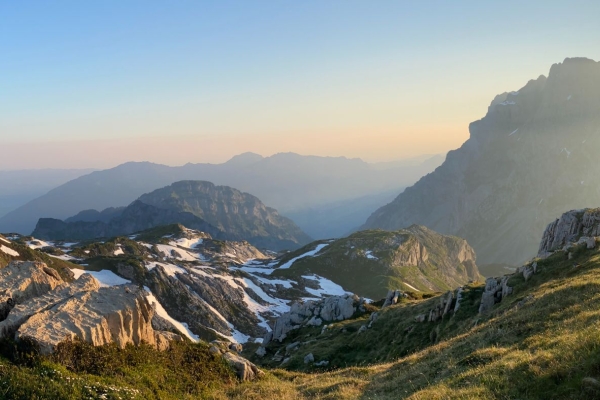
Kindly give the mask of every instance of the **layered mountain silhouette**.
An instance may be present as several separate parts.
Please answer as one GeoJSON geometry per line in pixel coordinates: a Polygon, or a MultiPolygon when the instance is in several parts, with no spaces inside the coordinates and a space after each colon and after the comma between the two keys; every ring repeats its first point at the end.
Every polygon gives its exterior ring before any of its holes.
{"type": "Polygon", "coordinates": [[[276,210],[266,206],[256,197],[233,188],[224,186],[216,186],[210,182],[200,181],[182,181],[144,195],[125,208],[119,209],[108,209],[101,212],[88,210],[64,221],[50,218],[41,218],[32,234],[37,238],[51,240],[85,240],[126,235],[163,225],[181,224],[189,228],[205,232],[218,239],[237,240],[246,240],[258,247],[277,250],[298,248],[312,240],[289,219],[278,214],[276,210]]]}
{"type": "Polygon", "coordinates": [[[518,264],[536,254],[544,227],[566,210],[595,206],[600,202],[600,168],[597,162],[597,151],[600,147],[600,63],[585,58],[568,58],[563,62],[552,66],[549,74],[530,81],[520,90],[499,95],[493,100],[484,119],[469,124],[470,137],[460,149],[450,152],[441,166],[404,191],[392,202],[373,213],[362,228],[394,230],[415,224],[422,224],[439,232],[454,234],[467,239],[477,252],[478,264],[505,263],[518,264]]]}
{"type": "Polygon", "coordinates": [[[147,163],[127,163],[111,169],[96,172],[77,178],[14,210],[0,219],[0,231],[28,234],[33,230],[39,218],[46,217],[64,219],[85,210],[103,210],[110,207],[125,207],[143,194],[182,180],[202,180],[233,187],[257,196],[267,205],[275,208],[284,215],[292,215],[304,223],[301,227],[317,237],[342,236],[351,229],[360,225],[378,207],[390,199],[387,193],[393,190],[398,192],[441,164],[443,158],[439,156],[424,157],[392,163],[370,164],[358,159],[328,157],[304,156],[292,153],[283,153],[265,157],[250,152],[235,157],[223,164],[188,164],[178,167],[147,163]],[[324,227],[313,216],[314,210],[325,211],[334,207],[339,211],[338,216],[324,227]],[[383,200],[374,206],[371,196],[380,196],[384,194],[383,200]],[[332,231],[331,226],[340,226],[332,231]]]}

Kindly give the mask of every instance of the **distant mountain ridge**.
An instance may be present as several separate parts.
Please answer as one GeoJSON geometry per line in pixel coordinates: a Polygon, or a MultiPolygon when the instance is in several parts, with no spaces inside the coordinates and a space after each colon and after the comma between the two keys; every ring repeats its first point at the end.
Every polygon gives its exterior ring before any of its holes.
{"type": "Polygon", "coordinates": [[[237,240],[246,240],[256,246],[276,250],[297,248],[309,242],[311,238],[303,232],[290,220],[279,215],[276,210],[265,206],[259,199],[254,196],[226,186],[216,186],[210,182],[198,181],[182,181],[144,195],[124,209],[108,209],[101,212],[88,210],[64,221],[48,218],[40,219],[33,234],[36,237],[48,240],[86,240],[126,235],[163,225],[181,224],[191,229],[203,231],[218,239],[237,240]]]}
{"type": "MultiPolygon", "coordinates": [[[[149,163],[127,163],[111,169],[94,172],[71,181],[24,205],[0,218],[0,231],[28,234],[33,230],[39,218],[65,219],[85,210],[103,210],[110,207],[125,207],[141,195],[182,180],[202,180],[237,188],[242,191],[254,194],[269,206],[279,210],[283,215],[316,207],[321,208],[340,201],[356,199],[355,210],[361,211],[353,217],[352,226],[359,226],[374,208],[359,205],[361,198],[403,188],[434,168],[441,160],[419,160],[398,166],[393,165],[389,168],[376,164],[369,164],[358,159],[349,159],[342,157],[327,157],[303,156],[292,153],[282,153],[267,157],[251,153],[244,153],[222,164],[189,164],[179,167],[171,167],[149,163]]],[[[339,237],[347,232],[344,226],[336,232],[339,237]]],[[[345,224],[347,218],[342,212],[340,221],[345,224]]]]}
{"type": "Polygon", "coordinates": [[[530,81],[521,90],[500,94],[493,100],[484,118],[470,124],[470,137],[460,149],[450,152],[442,165],[403,192],[392,202],[373,213],[362,229],[375,228],[394,230],[416,223],[424,225],[439,232],[454,234],[467,239],[477,252],[479,264],[506,263],[514,265],[522,263],[536,253],[545,226],[568,209],[578,209],[592,206],[600,202],[600,177],[596,154],[600,146],[600,63],[588,59],[568,58],[562,63],[553,65],[549,74],[530,81]]]}
{"type": "Polygon", "coordinates": [[[39,169],[35,170],[16,170],[0,171],[0,218],[22,205],[41,196],[56,187],[79,177],[93,172],[93,169],[39,169]]]}

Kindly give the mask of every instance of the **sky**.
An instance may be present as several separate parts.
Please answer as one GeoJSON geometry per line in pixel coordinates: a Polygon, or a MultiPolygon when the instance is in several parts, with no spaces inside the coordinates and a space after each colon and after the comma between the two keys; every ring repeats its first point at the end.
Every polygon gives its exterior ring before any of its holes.
{"type": "Polygon", "coordinates": [[[173,165],[195,162],[222,162],[246,150],[265,155],[289,151],[313,155],[358,157],[372,163],[445,152],[458,147],[468,138],[468,123],[483,117],[495,94],[516,90],[568,57],[582,56],[600,61],[600,1],[398,1],[314,0],[292,1],[77,1],[0,1],[0,169],[61,168],[106,168],[128,161],[150,161],[173,165]]]}

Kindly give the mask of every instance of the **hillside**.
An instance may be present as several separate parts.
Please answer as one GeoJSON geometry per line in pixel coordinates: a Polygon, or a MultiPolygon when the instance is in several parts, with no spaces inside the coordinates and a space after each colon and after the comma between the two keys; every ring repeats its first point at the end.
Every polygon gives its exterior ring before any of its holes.
{"type": "MultiPolygon", "coordinates": [[[[188,164],[177,167],[148,163],[128,163],[109,169],[88,174],[53,189],[44,195],[20,206],[0,219],[0,231],[31,234],[39,218],[64,219],[85,210],[103,210],[110,207],[125,207],[141,195],[182,180],[202,180],[236,188],[255,195],[267,205],[280,211],[283,215],[316,207],[320,209],[345,200],[356,200],[348,204],[348,210],[360,212],[352,219],[351,228],[360,225],[379,204],[372,207],[367,199],[366,208],[357,206],[361,198],[400,189],[415,182],[422,176],[431,171],[441,163],[440,156],[383,165],[366,163],[356,158],[304,156],[292,153],[282,153],[267,157],[248,153],[237,156],[222,164],[188,164]]],[[[341,223],[341,228],[334,232],[339,236],[346,234],[348,213],[340,213],[340,217],[331,223],[341,223]]],[[[322,233],[322,229],[315,225],[315,232],[322,233]]]]}
{"type": "MultiPolygon", "coordinates": [[[[180,370],[178,364],[169,364],[169,359],[142,348],[135,356],[132,348],[124,352],[103,350],[107,364],[96,362],[93,358],[74,364],[67,351],[60,357],[45,358],[35,367],[6,359],[0,380],[9,382],[9,398],[53,395],[58,398],[75,398],[90,383],[94,384],[93,393],[128,393],[129,398],[184,399],[185,387],[203,397],[219,399],[351,399],[364,398],[393,399],[467,399],[500,398],[555,399],[596,399],[600,394],[600,339],[597,334],[600,324],[600,253],[597,240],[589,241],[579,233],[571,237],[562,248],[554,251],[546,258],[536,258],[512,275],[469,284],[442,295],[409,293],[400,297],[397,304],[381,308],[381,303],[366,304],[363,311],[346,320],[329,323],[325,326],[304,326],[290,332],[284,342],[272,341],[267,345],[267,354],[261,358],[253,354],[258,345],[248,344],[243,353],[267,367],[266,376],[256,382],[236,383],[229,378],[225,370],[213,369],[218,374],[196,376],[198,386],[191,386],[187,369],[173,375],[167,370],[168,384],[151,371],[170,365],[174,371],[180,370]],[[157,379],[152,392],[140,380],[157,379]],[[123,373],[111,373],[111,366],[121,366],[123,373]],[[72,393],[63,389],[72,380],[72,393]],[[314,361],[304,362],[309,353],[314,361]],[[213,382],[205,387],[205,378],[213,382]]],[[[180,358],[192,349],[175,349],[172,354],[186,366],[194,359],[209,361],[198,353],[196,358],[180,358]]],[[[85,353],[88,357],[96,354],[89,348],[85,353]]]]}
{"type": "Polygon", "coordinates": [[[519,265],[536,252],[544,227],[567,209],[578,209],[591,206],[600,202],[600,177],[594,151],[600,147],[600,139],[597,128],[600,124],[600,63],[580,58],[568,58],[562,63],[553,65],[548,75],[530,81],[521,89],[496,96],[492,102],[485,117],[469,125],[470,137],[461,148],[450,152],[442,166],[407,189],[392,202],[373,213],[361,229],[381,228],[393,231],[414,224],[424,225],[439,232],[465,237],[477,252],[479,264],[506,264],[519,265]]]}
{"type": "Polygon", "coordinates": [[[420,226],[412,226],[406,229],[392,232],[374,230],[357,232],[345,238],[314,243],[285,256],[279,262],[273,276],[295,279],[313,274],[325,277],[339,284],[351,292],[374,299],[381,299],[388,289],[400,288],[404,290],[416,292],[431,292],[448,290],[481,278],[475,262],[475,254],[465,240],[456,237],[444,236],[420,226]]]}
{"type": "Polygon", "coordinates": [[[0,171],[0,186],[3,190],[0,194],[0,217],[4,216],[8,213],[25,204],[45,194],[49,191],[72,180],[84,175],[90,174],[93,170],[89,169],[76,170],[72,169],[60,170],[62,169],[42,169],[40,170],[20,170],[0,171]]]}
{"type": "Polygon", "coordinates": [[[229,187],[215,185],[209,182],[197,181],[182,181],[144,195],[124,209],[108,209],[101,212],[88,210],[66,220],[70,222],[46,218],[40,219],[32,235],[36,237],[49,240],[69,240],[74,241],[95,239],[126,235],[163,225],[182,224],[190,228],[206,232],[216,238],[232,240],[246,240],[258,247],[279,250],[296,248],[309,242],[310,238],[304,233],[290,220],[279,215],[277,211],[264,205],[258,198],[229,187]]]}

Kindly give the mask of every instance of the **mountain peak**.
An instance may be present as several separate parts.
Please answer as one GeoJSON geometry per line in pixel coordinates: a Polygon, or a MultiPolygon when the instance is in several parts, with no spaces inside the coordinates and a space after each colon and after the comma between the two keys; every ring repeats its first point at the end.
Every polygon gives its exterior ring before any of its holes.
{"type": "Polygon", "coordinates": [[[600,144],[597,128],[600,124],[600,63],[585,58],[568,58],[564,62],[553,65],[547,78],[543,76],[529,82],[521,89],[496,96],[483,118],[470,124],[470,138],[458,149],[449,152],[444,164],[399,195],[393,202],[374,212],[363,227],[396,230],[414,224],[424,225],[438,232],[465,237],[475,249],[481,264],[520,264],[535,254],[545,225],[565,209],[579,209],[600,203],[598,169],[592,161],[600,144]]]}
{"type": "Polygon", "coordinates": [[[264,157],[256,153],[250,152],[247,152],[234,156],[223,164],[237,166],[245,166],[253,164],[260,161],[264,159],[264,157]]]}

